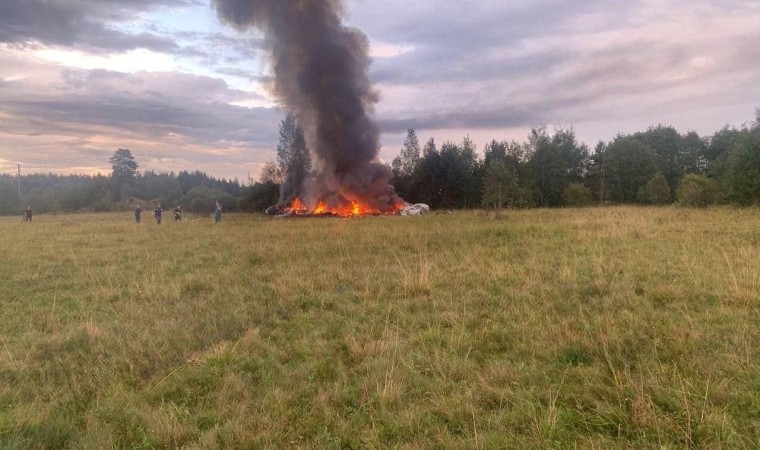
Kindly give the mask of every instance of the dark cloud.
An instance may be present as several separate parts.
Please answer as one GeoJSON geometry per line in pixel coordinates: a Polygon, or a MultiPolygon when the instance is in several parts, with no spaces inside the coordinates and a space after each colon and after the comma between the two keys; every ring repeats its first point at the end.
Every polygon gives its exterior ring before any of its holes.
{"type": "Polygon", "coordinates": [[[221,74],[239,78],[245,79],[266,85],[271,85],[274,80],[272,76],[259,74],[250,70],[236,68],[232,67],[233,68],[221,68],[216,71],[221,74]]]}
{"type": "Polygon", "coordinates": [[[389,85],[418,86],[422,89],[427,85],[454,80],[483,81],[511,77],[540,76],[573,56],[568,53],[559,53],[545,50],[516,58],[508,58],[497,53],[495,48],[492,54],[484,51],[475,58],[463,55],[459,60],[453,53],[412,51],[393,58],[376,58],[371,75],[374,82],[389,85]],[[451,64],[438,65],[437,62],[451,60],[451,64]]]}
{"type": "Polygon", "coordinates": [[[148,139],[161,139],[170,134],[185,136],[200,144],[215,145],[221,142],[235,142],[252,147],[266,147],[276,139],[276,126],[280,113],[269,108],[248,108],[228,103],[261,99],[258,95],[229,88],[223,80],[208,77],[176,73],[147,73],[127,74],[102,70],[89,71],[68,69],[61,71],[56,90],[40,90],[21,81],[0,85],[0,94],[4,98],[0,105],[0,113],[15,118],[15,124],[0,125],[0,129],[38,135],[76,132],[86,135],[89,127],[110,128],[144,136],[148,139]]]}
{"type": "MultiPolygon", "coordinates": [[[[245,35],[231,36],[220,33],[194,32],[168,32],[166,32],[183,45],[181,48],[172,52],[174,54],[198,59],[204,66],[216,68],[219,73],[239,71],[235,76],[239,76],[242,70],[234,67],[238,65],[249,65],[261,57],[263,42],[261,38],[245,35]]],[[[253,80],[263,75],[256,73],[253,80]]],[[[249,78],[248,75],[242,78],[249,78]]]]}
{"type": "Polygon", "coordinates": [[[224,79],[177,72],[139,72],[131,74],[100,69],[91,70],[67,69],[62,69],[58,88],[65,91],[80,90],[85,90],[90,94],[103,95],[122,94],[129,97],[176,99],[182,101],[190,99],[195,103],[206,102],[235,102],[255,100],[265,100],[259,95],[251,92],[230,88],[224,79]]]}
{"type": "Polygon", "coordinates": [[[186,0],[124,0],[120,1],[82,0],[3,0],[0,4],[0,42],[19,45],[39,43],[92,50],[109,51],[120,51],[143,48],[160,52],[167,52],[177,50],[177,44],[171,38],[145,32],[131,33],[116,28],[119,23],[128,22],[141,13],[162,8],[188,6],[197,2],[186,0]]]}
{"type": "Polygon", "coordinates": [[[734,105],[760,95],[757,82],[760,72],[760,27],[752,27],[760,18],[760,5],[737,1],[605,2],[598,1],[570,2],[547,1],[527,2],[453,2],[449,4],[423,0],[407,7],[408,2],[392,1],[379,5],[355,4],[353,18],[356,25],[367,29],[373,42],[390,42],[405,50],[396,56],[377,58],[370,74],[383,93],[379,108],[383,132],[396,134],[410,127],[421,129],[498,129],[530,126],[539,123],[576,123],[627,117],[648,111],[653,123],[678,118],[679,111],[700,104],[709,109],[714,104],[734,105]]]}

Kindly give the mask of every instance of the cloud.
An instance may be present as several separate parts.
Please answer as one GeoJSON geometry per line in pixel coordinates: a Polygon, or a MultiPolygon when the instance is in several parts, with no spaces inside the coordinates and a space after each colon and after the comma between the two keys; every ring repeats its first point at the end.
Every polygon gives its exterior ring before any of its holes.
{"type": "Polygon", "coordinates": [[[186,0],[140,0],[118,1],[82,0],[3,0],[0,4],[0,43],[31,45],[37,43],[95,50],[120,51],[141,48],[164,52],[176,49],[177,45],[172,39],[145,32],[131,33],[117,29],[116,24],[133,20],[137,14],[159,8],[186,6],[193,3],[186,0]]]}
{"type": "Polygon", "coordinates": [[[173,17],[198,15],[207,10],[211,16],[209,2],[194,0],[3,0],[0,4],[0,43],[23,49],[36,51],[59,52],[63,50],[81,52],[80,58],[89,59],[144,50],[159,54],[170,55],[188,61],[194,60],[206,67],[223,68],[251,62],[257,57],[257,51],[261,46],[261,39],[255,36],[238,35],[226,30],[219,31],[211,24],[195,24],[197,29],[189,30],[183,28],[183,19],[173,17]]]}
{"type": "MultiPolygon", "coordinates": [[[[760,43],[760,3],[730,1],[651,1],[625,2],[497,2],[419,2],[407,8],[407,2],[393,1],[377,5],[355,4],[352,17],[357,26],[368,28],[372,40],[410,46],[413,50],[394,57],[377,59],[371,73],[383,96],[377,111],[385,133],[398,133],[409,127],[421,129],[503,129],[543,123],[583,124],[617,117],[621,127],[629,119],[648,114],[652,123],[675,121],[695,108],[709,109],[719,105],[741,105],[741,111],[751,111],[751,102],[759,98],[760,43]]],[[[729,117],[719,117],[713,130],[729,117]]],[[[606,137],[618,131],[612,128],[606,137]]]]}
{"type": "Polygon", "coordinates": [[[251,130],[261,121],[270,122],[273,118],[272,110],[265,108],[246,108],[230,105],[229,102],[262,98],[258,94],[232,89],[221,79],[189,74],[144,72],[129,74],[99,70],[60,69],[58,78],[53,81],[46,80],[47,89],[39,89],[34,80],[5,82],[0,88],[4,100],[0,106],[0,111],[27,124],[25,132],[38,135],[63,127],[80,127],[84,130],[91,125],[109,127],[137,132],[153,138],[173,133],[191,137],[205,143],[212,143],[221,140],[237,141],[248,145],[260,145],[270,141],[274,131],[261,140],[262,135],[251,130]]]}
{"type": "MultiPolygon", "coordinates": [[[[540,123],[573,125],[581,139],[591,142],[663,122],[708,135],[727,122],[735,125],[752,118],[760,93],[760,2],[741,0],[580,0],[535,0],[387,1],[346,0],[349,24],[364,30],[372,42],[374,59],[370,74],[381,96],[375,112],[383,131],[384,156],[399,145],[407,128],[416,128],[421,135],[450,136],[457,133],[501,139],[540,123]]],[[[251,167],[273,156],[281,110],[258,106],[271,104],[266,88],[271,82],[258,34],[238,34],[216,22],[208,2],[191,0],[0,0],[0,158],[6,161],[35,161],[40,168],[107,167],[102,161],[119,146],[129,146],[151,166],[213,167],[229,175],[234,167],[251,167]]]]}
{"type": "Polygon", "coordinates": [[[277,125],[282,113],[274,108],[250,108],[233,105],[229,102],[261,99],[258,94],[229,87],[222,79],[176,72],[139,72],[132,74],[107,71],[64,68],[0,52],[0,152],[4,159],[22,161],[31,166],[46,169],[81,166],[104,167],[108,156],[118,147],[127,147],[138,153],[142,150],[151,155],[169,157],[188,162],[188,169],[221,163],[242,165],[259,162],[271,157],[270,150],[276,141],[277,125]]]}

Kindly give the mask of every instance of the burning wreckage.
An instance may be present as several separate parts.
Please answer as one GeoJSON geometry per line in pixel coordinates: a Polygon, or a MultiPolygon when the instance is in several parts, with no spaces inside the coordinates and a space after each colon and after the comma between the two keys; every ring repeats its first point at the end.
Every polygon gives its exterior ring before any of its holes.
{"type": "Polygon", "coordinates": [[[430,209],[428,205],[423,203],[413,204],[405,203],[395,205],[393,209],[382,211],[362,204],[361,202],[355,201],[347,203],[342,206],[330,206],[324,201],[318,202],[315,207],[311,208],[306,207],[300,199],[295,199],[289,206],[284,204],[274,205],[265,210],[266,214],[278,217],[353,217],[387,215],[416,216],[426,214],[430,209]]]}
{"type": "Polygon", "coordinates": [[[342,0],[212,0],[220,18],[241,31],[257,28],[264,36],[260,44],[269,54],[274,77],[270,90],[284,109],[292,113],[302,130],[314,164],[309,180],[305,180],[295,174],[285,173],[283,186],[295,187],[292,193],[281,192],[279,206],[268,208],[267,213],[282,216],[328,216],[349,217],[369,215],[418,215],[429,210],[427,204],[410,205],[400,198],[389,183],[392,177],[392,171],[378,160],[380,130],[372,116],[379,97],[368,76],[370,43],[363,31],[343,25],[344,6],[342,0]]]}

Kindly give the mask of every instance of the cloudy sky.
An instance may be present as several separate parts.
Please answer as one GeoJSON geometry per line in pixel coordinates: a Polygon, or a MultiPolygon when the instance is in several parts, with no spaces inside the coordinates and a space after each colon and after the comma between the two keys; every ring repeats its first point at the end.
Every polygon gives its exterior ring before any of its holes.
{"type": "MultiPolygon", "coordinates": [[[[422,139],[459,140],[467,133],[480,145],[491,139],[524,139],[531,125],[573,126],[580,139],[590,144],[661,123],[709,135],[725,124],[739,125],[754,118],[754,109],[760,106],[760,0],[382,0],[346,0],[346,24],[364,30],[372,44],[371,78],[381,93],[375,116],[383,129],[381,159],[389,162],[398,152],[407,128],[415,128],[422,139]]],[[[274,158],[278,124],[284,114],[268,90],[270,70],[257,33],[241,34],[220,23],[208,0],[0,0],[0,172],[12,172],[20,161],[27,172],[109,173],[108,157],[118,148],[130,148],[144,170],[202,170],[214,175],[245,180],[249,171],[255,177],[263,162],[274,158]]]]}

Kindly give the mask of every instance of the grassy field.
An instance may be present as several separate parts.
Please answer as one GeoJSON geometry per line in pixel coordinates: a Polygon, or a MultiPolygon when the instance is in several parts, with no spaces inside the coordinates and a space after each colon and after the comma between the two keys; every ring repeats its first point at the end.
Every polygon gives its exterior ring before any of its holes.
{"type": "Polygon", "coordinates": [[[133,223],[130,214],[37,216],[31,225],[18,218],[0,218],[0,448],[582,448],[760,448],[760,213],[758,209],[601,208],[517,211],[498,221],[482,212],[353,219],[278,219],[230,214],[217,226],[210,219],[133,223]]]}

